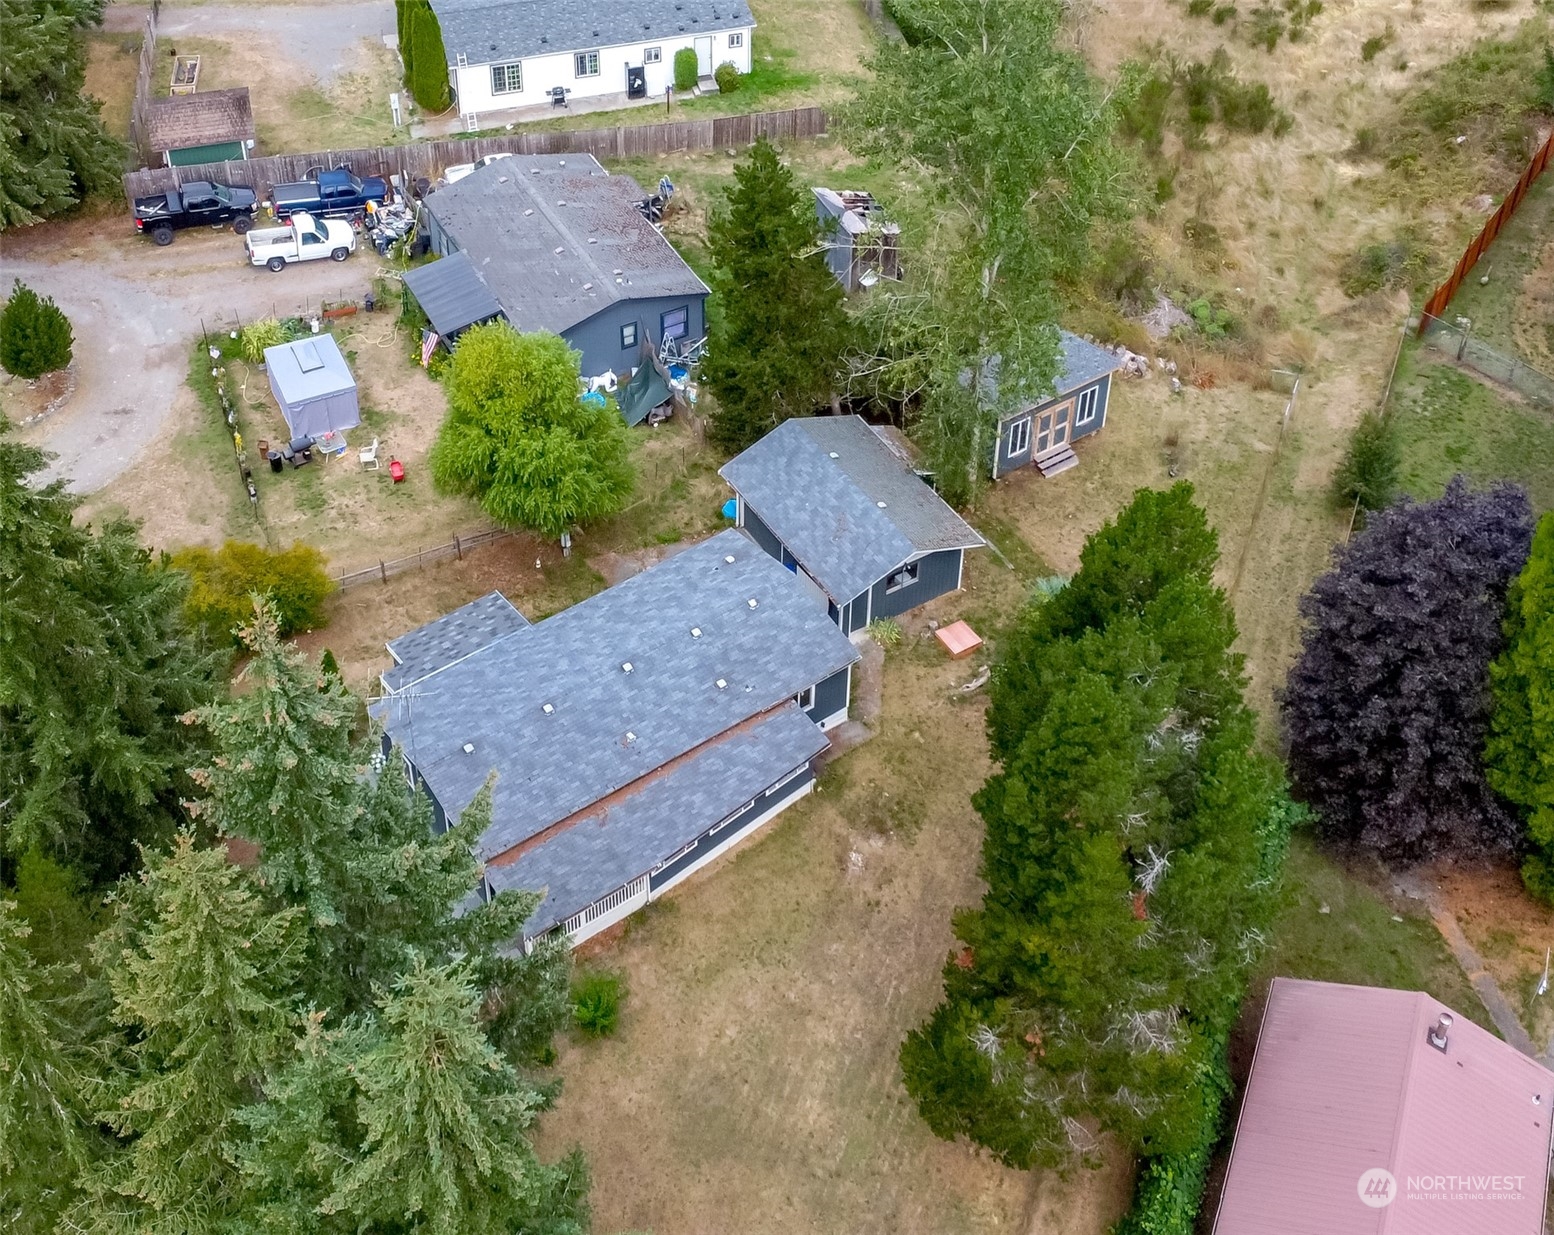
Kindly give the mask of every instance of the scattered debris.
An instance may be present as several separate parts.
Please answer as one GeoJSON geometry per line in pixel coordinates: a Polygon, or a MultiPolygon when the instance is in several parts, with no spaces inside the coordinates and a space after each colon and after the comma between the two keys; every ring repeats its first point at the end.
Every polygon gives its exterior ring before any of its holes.
{"type": "Polygon", "coordinates": [[[1216,374],[1211,370],[1204,369],[1194,373],[1191,380],[1193,385],[1200,390],[1210,390],[1215,388],[1217,384],[1216,374]]]}
{"type": "Polygon", "coordinates": [[[1141,323],[1152,339],[1164,339],[1168,337],[1177,326],[1187,326],[1192,324],[1193,320],[1189,314],[1177,306],[1165,294],[1159,294],[1153,308],[1143,315],[1141,323]]]}
{"type": "Polygon", "coordinates": [[[1330,906],[1326,903],[1322,903],[1319,907],[1318,912],[1323,915],[1327,915],[1331,913],[1330,906]]]}
{"type": "Polygon", "coordinates": [[[991,670],[990,665],[984,665],[974,678],[957,688],[960,693],[972,693],[980,689],[990,680],[991,670]]]}

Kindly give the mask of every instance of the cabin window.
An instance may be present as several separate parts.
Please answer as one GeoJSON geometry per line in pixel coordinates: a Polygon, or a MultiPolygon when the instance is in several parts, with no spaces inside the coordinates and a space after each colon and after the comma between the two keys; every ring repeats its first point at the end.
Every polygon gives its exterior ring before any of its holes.
{"type": "Polygon", "coordinates": [[[688,308],[683,306],[676,309],[671,310],[661,315],[661,331],[662,337],[672,339],[681,339],[688,336],[688,308]]]}
{"type": "Polygon", "coordinates": [[[655,46],[645,48],[643,54],[643,60],[644,64],[656,64],[661,62],[662,58],[662,51],[661,47],[655,46]]]}
{"type": "Polygon", "coordinates": [[[1089,424],[1094,421],[1098,413],[1100,389],[1098,386],[1086,390],[1078,397],[1074,422],[1076,427],[1081,427],[1089,424]]]}
{"type": "Polygon", "coordinates": [[[520,92],[522,88],[521,63],[514,63],[491,65],[491,88],[494,95],[520,92]]]}
{"type": "Polygon", "coordinates": [[[1013,457],[1029,452],[1032,423],[1031,417],[1024,417],[1013,422],[1010,427],[1008,453],[1013,457]]]}
{"type": "Polygon", "coordinates": [[[744,34],[741,32],[731,32],[728,36],[728,48],[741,48],[744,43],[744,34]]]}
{"type": "Polygon", "coordinates": [[[638,340],[636,322],[630,322],[621,326],[621,350],[626,350],[636,347],[638,340]]]}
{"type": "Polygon", "coordinates": [[[815,700],[815,687],[812,686],[805,689],[795,696],[795,701],[802,709],[807,711],[813,707],[815,700]]]}
{"type": "Polygon", "coordinates": [[[579,78],[595,76],[599,75],[599,53],[595,51],[575,53],[575,76],[579,78]]]}
{"type": "Polygon", "coordinates": [[[886,582],[886,590],[887,594],[895,592],[916,583],[919,577],[919,562],[912,562],[905,565],[887,577],[886,582]]]}

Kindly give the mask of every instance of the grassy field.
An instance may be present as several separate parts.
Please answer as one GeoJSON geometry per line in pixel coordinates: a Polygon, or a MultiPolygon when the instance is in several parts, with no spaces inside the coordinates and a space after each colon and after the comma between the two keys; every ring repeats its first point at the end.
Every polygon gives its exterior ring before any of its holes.
{"type": "Polygon", "coordinates": [[[101,102],[103,123],[110,135],[122,141],[128,141],[130,120],[139,61],[140,40],[138,35],[91,33],[86,36],[87,62],[84,89],[86,94],[101,102]]]}

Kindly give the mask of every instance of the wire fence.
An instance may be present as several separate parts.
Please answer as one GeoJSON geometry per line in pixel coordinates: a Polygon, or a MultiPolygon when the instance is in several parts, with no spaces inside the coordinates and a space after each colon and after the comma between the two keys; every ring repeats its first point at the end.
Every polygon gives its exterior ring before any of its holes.
{"type": "Polygon", "coordinates": [[[1519,357],[1502,352],[1472,334],[1471,324],[1465,319],[1448,320],[1426,314],[1421,319],[1419,332],[1426,347],[1491,380],[1515,390],[1541,406],[1554,407],[1554,379],[1519,357]]]}
{"type": "Polygon", "coordinates": [[[466,552],[513,537],[516,533],[509,529],[492,528],[470,533],[457,534],[447,543],[418,550],[414,553],[396,559],[380,560],[376,565],[349,571],[342,571],[335,575],[336,586],[342,591],[371,582],[386,584],[391,577],[451,558],[461,560],[466,552]]]}

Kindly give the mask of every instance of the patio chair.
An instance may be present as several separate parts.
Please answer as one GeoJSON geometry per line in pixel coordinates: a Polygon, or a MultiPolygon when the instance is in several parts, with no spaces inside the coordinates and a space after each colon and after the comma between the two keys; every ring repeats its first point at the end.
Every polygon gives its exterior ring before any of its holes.
{"type": "Polygon", "coordinates": [[[380,465],[377,455],[379,447],[379,440],[375,437],[368,447],[360,448],[358,452],[360,463],[363,469],[380,470],[380,465]]]}

